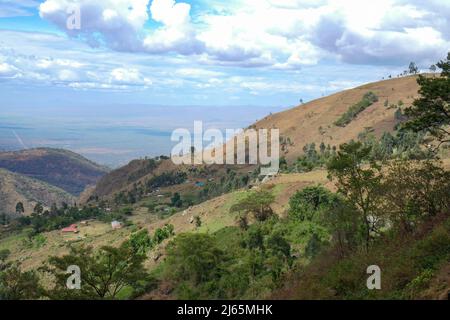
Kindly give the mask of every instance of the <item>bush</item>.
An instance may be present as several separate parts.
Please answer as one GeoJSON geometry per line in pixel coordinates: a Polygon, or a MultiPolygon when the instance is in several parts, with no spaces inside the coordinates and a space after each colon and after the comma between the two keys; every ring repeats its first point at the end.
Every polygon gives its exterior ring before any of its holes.
{"type": "Polygon", "coordinates": [[[297,192],[290,198],[289,203],[290,207],[289,212],[290,216],[302,221],[306,220],[311,221],[313,220],[316,213],[326,210],[332,207],[338,200],[337,196],[321,186],[314,186],[310,187],[307,187],[297,192]]]}
{"type": "Polygon", "coordinates": [[[340,127],[344,127],[350,123],[353,119],[357,117],[357,115],[363,111],[374,103],[378,101],[378,97],[372,92],[367,92],[363,97],[361,101],[357,103],[352,106],[334,123],[335,125],[340,127]]]}

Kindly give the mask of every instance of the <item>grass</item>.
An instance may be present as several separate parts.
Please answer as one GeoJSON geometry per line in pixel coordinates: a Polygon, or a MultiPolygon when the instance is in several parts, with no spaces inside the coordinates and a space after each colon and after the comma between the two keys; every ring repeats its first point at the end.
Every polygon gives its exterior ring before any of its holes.
{"type": "Polygon", "coordinates": [[[344,127],[350,123],[353,119],[357,117],[357,115],[363,111],[374,103],[378,101],[378,97],[372,92],[368,92],[363,96],[362,100],[357,103],[353,105],[334,123],[335,125],[340,127],[344,127]]]}

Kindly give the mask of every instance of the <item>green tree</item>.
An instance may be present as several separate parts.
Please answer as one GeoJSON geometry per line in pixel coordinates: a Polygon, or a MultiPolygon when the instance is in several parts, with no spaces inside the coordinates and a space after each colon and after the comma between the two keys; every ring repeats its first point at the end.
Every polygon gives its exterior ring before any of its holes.
{"type": "Polygon", "coordinates": [[[438,62],[437,66],[442,69],[441,77],[435,77],[431,78],[420,75],[417,81],[420,87],[419,91],[420,97],[413,102],[412,106],[406,109],[405,113],[409,120],[405,123],[404,128],[413,130],[417,132],[424,131],[428,132],[433,137],[439,141],[438,148],[441,144],[450,142],[450,132],[448,128],[450,124],[450,51],[446,60],[438,62]]]}
{"type": "Polygon", "coordinates": [[[18,202],[16,205],[15,209],[17,214],[23,214],[25,211],[24,206],[22,202],[18,202]]]}
{"type": "Polygon", "coordinates": [[[208,283],[218,281],[223,274],[223,268],[226,257],[224,252],[218,248],[215,238],[207,234],[193,234],[188,233],[179,235],[167,246],[167,253],[166,266],[164,276],[166,280],[178,283],[178,293],[183,292],[182,298],[190,298],[197,297],[202,294],[207,294],[207,289],[202,287],[208,283]]]}
{"type": "Polygon", "coordinates": [[[420,71],[419,70],[416,64],[414,63],[416,62],[411,62],[409,65],[408,70],[409,68],[409,73],[412,74],[416,74],[420,71]]]}
{"type": "Polygon", "coordinates": [[[289,203],[290,207],[289,212],[290,216],[302,221],[306,220],[313,221],[314,216],[318,211],[322,211],[332,206],[336,200],[336,196],[325,188],[321,186],[310,186],[298,191],[290,198],[289,203]]]}
{"type": "Polygon", "coordinates": [[[360,142],[352,142],[341,145],[340,150],[335,158],[333,158],[328,165],[329,178],[336,181],[339,192],[359,211],[363,218],[365,229],[365,242],[366,250],[368,250],[372,234],[377,232],[379,223],[381,222],[378,209],[380,204],[380,187],[382,176],[381,171],[381,167],[372,161],[366,164],[363,163],[370,159],[371,147],[365,146],[360,142]]]}
{"type": "Polygon", "coordinates": [[[4,270],[0,272],[0,300],[25,300],[38,299],[42,294],[42,288],[39,283],[39,278],[36,272],[32,271],[21,271],[20,266],[16,265],[11,265],[4,270]]]}
{"type": "Polygon", "coordinates": [[[35,206],[33,212],[33,213],[37,215],[41,215],[42,214],[44,209],[41,203],[38,202],[35,206]]]}
{"type": "Polygon", "coordinates": [[[131,247],[126,243],[117,248],[105,246],[94,252],[92,247],[72,247],[69,254],[59,257],[51,257],[48,261],[48,266],[44,269],[55,277],[56,283],[55,287],[47,292],[48,296],[53,299],[114,299],[121,290],[128,286],[136,290],[141,287],[141,282],[148,280],[148,276],[145,271],[143,264],[145,256],[139,254],[135,254],[131,247]],[[66,271],[72,265],[79,266],[81,273],[81,290],[70,290],[66,288],[67,275],[66,271]]]}
{"type": "Polygon", "coordinates": [[[134,233],[130,235],[129,243],[134,253],[137,254],[145,255],[149,249],[153,246],[153,242],[151,238],[147,229],[144,229],[134,233]]]}
{"type": "Polygon", "coordinates": [[[450,210],[450,173],[446,171],[435,163],[431,161],[406,161],[398,160],[390,163],[388,167],[382,187],[383,193],[383,210],[388,216],[394,227],[403,232],[412,232],[419,223],[425,219],[450,210]]]}
{"type": "Polygon", "coordinates": [[[260,190],[258,191],[252,191],[247,194],[243,199],[239,201],[231,207],[230,211],[234,213],[234,212],[238,212],[248,216],[248,214],[253,214],[254,218],[258,221],[264,221],[274,214],[271,206],[275,199],[274,195],[270,192],[265,190],[260,190]]]}
{"type": "Polygon", "coordinates": [[[180,194],[177,192],[176,192],[171,199],[171,205],[174,207],[180,208],[182,206],[183,202],[182,202],[180,194]]]}
{"type": "Polygon", "coordinates": [[[202,224],[202,222],[200,216],[195,216],[195,218],[194,219],[196,228],[200,228],[202,224]]]}

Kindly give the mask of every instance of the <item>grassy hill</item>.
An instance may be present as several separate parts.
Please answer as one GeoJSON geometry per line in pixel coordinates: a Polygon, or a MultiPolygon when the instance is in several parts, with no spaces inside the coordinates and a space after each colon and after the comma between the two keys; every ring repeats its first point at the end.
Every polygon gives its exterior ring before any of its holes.
{"type": "Polygon", "coordinates": [[[268,116],[253,125],[252,128],[279,128],[281,137],[292,142],[286,145],[285,157],[289,161],[295,160],[303,151],[305,144],[314,143],[318,146],[322,142],[326,145],[336,146],[357,138],[359,134],[369,127],[374,129],[374,134],[379,137],[384,132],[392,132],[398,121],[395,116],[397,107],[409,106],[418,94],[418,86],[415,75],[367,84],[353,89],[344,91],[300,105],[294,108],[268,116]],[[372,104],[361,112],[344,127],[335,124],[337,120],[353,106],[359,103],[367,92],[373,92],[379,100],[372,104]]]}
{"type": "Polygon", "coordinates": [[[107,168],[96,164],[77,154],[70,151],[59,149],[39,148],[37,149],[31,149],[12,152],[4,152],[0,153],[0,167],[8,170],[17,173],[42,181],[60,188],[73,195],[78,195],[89,185],[94,185],[104,174],[108,172],[107,168]]]}
{"type": "Polygon", "coordinates": [[[14,213],[17,202],[21,202],[24,204],[25,214],[31,214],[36,203],[39,202],[45,206],[50,207],[53,203],[60,204],[63,202],[72,203],[76,200],[72,195],[61,189],[50,185],[44,182],[20,174],[14,173],[4,169],[0,169],[0,213],[10,214],[14,213]]]}
{"type": "MultiPolygon", "coordinates": [[[[306,144],[315,143],[317,147],[322,142],[327,145],[338,146],[353,139],[357,139],[359,134],[368,128],[378,137],[384,132],[392,132],[399,121],[396,117],[397,110],[409,105],[417,95],[418,87],[415,76],[408,76],[369,84],[321,98],[285,111],[267,116],[250,127],[255,129],[264,128],[279,128],[282,140],[286,142],[281,155],[291,162],[295,160],[304,153],[303,148],[306,144]],[[362,111],[344,127],[334,124],[338,119],[353,106],[359,103],[368,92],[373,93],[378,100],[362,111]]],[[[169,160],[164,160],[156,167],[148,164],[150,160],[135,160],[124,166],[107,174],[98,182],[91,194],[101,197],[110,198],[118,192],[132,189],[134,184],[143,182],[156,175],[169,171],[186,170],[186,167],[177,167],[169,160]]],[[[225,174],[219,166],[210,177],[219,178],[225,174]]],[[[246,166],[237,170],[244,174],[255,169],[255,166],[246,166]]]]}
{"type": "MultiPolygon", "coordinates": [[[[222,277],[213,277],[203,284],[192,285],[188,280],[183,283],[193,291],[180,287],[176,278],[168,279],[168,259],[172,258],[168,245],[173,238],[159,242],[147,252],[145,267],[159,285],[142,296],[147,299],[200,298],[248,298],[323,299],[441,298],[450,288],[448,280],[448,235],[449,225],[448,212],[420,225],[417,231],[406,237],[386,232],[373,243],[373,250],[368,255],[359,246],[343,259],[337,255],[330,243],[332,232],[329,225],[292,218],[288,213],[293,195],[307,187],[320,185],[332,192],[336,192],[336,185],[327,179],[327,170],[315,168],[310,172],[284,173],[260,182],[252,166],[231,167],[215,166],[176,166],[168,159],[140,159],[104,175],[89,193],[83,196],[87,201],[87,206],[99,206],[114,219],[123,219],[127,222],[122,229],[113,231],[108,221],[98,219],[86,225],[79,225],[80,234],[64,235],[57,230],[41,233],[46,242],[37,246],[25,241],[27,229],[0,240],[0,249],[10,249],[9,261],[21,261],[25,270],[36,269],[51,256],[66,254],[74,243],[88,245],[98,249],[103,245],[118,246],[140,230],[147,230],[151,236],[168,223],[174,227],[175,239],[199,235],[205,240],[203,244],[211,253],[224,252],[224,257],[217,256],[220,265],[209,265],[205,270],[220,273],[222,277]],[[238,227],[239,215],[231,209],[250,193],[258,190],[269,191],[274,198],[271,208],[275,216],[267,221],[250,221],[248,229],[238,227]],[[364,288],[366,272],[361,267],[378,262],[387,270],[388,287],[378,294],[369,293],[364,288]],[[181,194],[182,206],[174,205],[172,198],[175,193],[181,194]],[[223,288],[217,292],[208,291],[219,286],[223,288]],[[286,246],[290,246],[288,254],[284,255],[286,246]],[[301,290],[308,286],[308,295],[301,290]],[[320,245],[323,250],[313,248],[320,245]],[[242,183],[245,176],[249,179],[242,183]]],[[[303,153],[303,146],[311,142],[337,145],[356,138],[366,127],[371,127],[378,136],[387,131],[393,131],[397,121],[396,112],[404,106],[408,106],[417,94],[416,77],[406,77],[366,85],[317,100],[281,113],[269,116],[252,126],[258,128],[279,127],[283,137],[290,140],[285,155],[288,160],[294,160],[303,153]],[[369,103],[361,102],[369,91],[378,98],[369,103]],[[352,115],[344,121],[337,121],[351,109],[352,115]]],[[[449,159],[444,159],[443,167],[448,171],[450,164],[449,159]]],[[[196,247],[187,245],[189,255],[195,252],[196,247]]],[[[120,295],[127,299],[127,292],[120,295]]]]}

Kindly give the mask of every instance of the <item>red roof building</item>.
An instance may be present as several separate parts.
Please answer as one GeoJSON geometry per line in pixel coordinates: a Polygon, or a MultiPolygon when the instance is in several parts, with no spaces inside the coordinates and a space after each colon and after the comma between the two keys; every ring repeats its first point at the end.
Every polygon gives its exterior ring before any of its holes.
{"type": "Polygon", "coordinates": [[[76,224],[73,224],[68,227],[62,229],[61,231],[64,233],[77,233],[79,232],[78,228],[76,224]]]}

